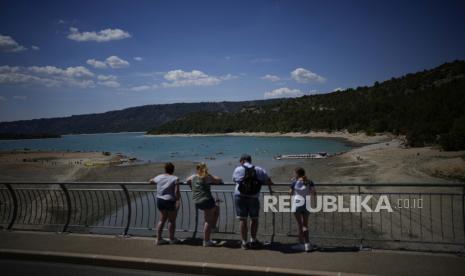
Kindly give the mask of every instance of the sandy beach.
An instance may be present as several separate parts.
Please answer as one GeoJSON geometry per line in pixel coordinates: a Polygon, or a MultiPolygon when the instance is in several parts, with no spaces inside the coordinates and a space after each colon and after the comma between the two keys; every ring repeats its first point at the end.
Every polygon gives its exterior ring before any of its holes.
{"type": "MultiPolygon", "coordinates": [[[[350,134],[346,132],[326,133],[321,131],[312,133],[288,133],[284,134],[272,133],[230,133],[225,135],[272,136],[315,137],[341,139],[361,145],[348,152],[324,159],[289,160],[268,170],[275,183],[287,183],[292,175],[293,167],[302,166],[307,169],[312,179],[321,183],[441,183],[465,181],[465,151],[451,152],[445,152],[433,147],[411,148],[405,148],[402,138],[398,138],[387,134],[374,136],[367,136],[363,134],[350,134]]],[[[8,151],[0,153],[0,181],[64,181],[68,182],[77,181],[126,181],[130,182],[145,181],[163,171],[163,163],[121,163],[122,157],[112,153],[108,156],[100,152],[57,152],[35,151],[8,151]]],[[[182,180],[190,175],[194,170],[195,163],[187,161],[176,162],[176,173],[182,180]]]]}
{"type": "Polygon", "coordinates": [[[289,132],[285,133],[275,132],[235,132],[223,133],[201,134],[186,134],[182,133],[178,134],[164,134],[156,135],[146,134],[151,136],[170,137],[179,137],[212,136],[245,136],[268,137],[298,137],[321,138],[341,139],[345,141],[356,144],[368,144],[377,143],[390,140],[396,137],[390,134],[379,134],[371,136],[367,135],[364,133],[350,133],[347,131],[336,131],[332,132],[314,131],[310,132],[303,133],[299,132],[289,132]]]}
{"type": "MultiPolygon", "coordinates": [[[[442,151],[436,148],[429,147],[415,148],[405,148],[401,140],[397,139],[393,139],[386,142],[371,144],[356,148],[340,155],[320,160],[305,160],[303,166],[309,170],[312,178],[321,183],[436,183],[463,182],[465,178],[465,151],[451,152],[442,151]]],[[[272,175],[282,175],[291,172],[293,167],[299,165],[296,161],[296,164],[292,164],[270,170],[272,175]]]]}
{"type": "Polygon", "coordinates": [[[108,165],[118,160],[118,156],[107,156],[100,152],[72,152],[28,151],[4,151],[0,153],[0,181],[35,181],[39,182],[46,181],[56,182],[63,181],[73,181],[81,169],[91,164],[95,164],[108,165]]]}

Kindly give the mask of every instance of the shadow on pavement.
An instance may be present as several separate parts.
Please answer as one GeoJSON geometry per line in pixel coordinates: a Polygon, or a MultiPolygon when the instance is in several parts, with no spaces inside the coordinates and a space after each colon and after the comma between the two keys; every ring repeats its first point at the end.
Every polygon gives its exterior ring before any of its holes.
{"type": "MultiPolygon", "coordinates": [[[[303,253],[305,252],[302,244],[294,243],[286,243],[275,242],[271,243],[265,243],[261,246],[253,248],[249,248],[249,250],[265,250],[276,251],[287,254],[303,253]]],[[[306,253],[317,252],[357,252],[361,249],[357,246],[320,246],[314,245],[311,251],[306,253]]],[[[235,249],[241,249],[241,243],[239,240],[221,239],[217,239],[217,244],[213,247],[221,247],[235,249]]],[[[194,239],[189,238],[182,240],[181,245],[197,246],[202,246],[203,240],[198,238],[194,239]]]]}

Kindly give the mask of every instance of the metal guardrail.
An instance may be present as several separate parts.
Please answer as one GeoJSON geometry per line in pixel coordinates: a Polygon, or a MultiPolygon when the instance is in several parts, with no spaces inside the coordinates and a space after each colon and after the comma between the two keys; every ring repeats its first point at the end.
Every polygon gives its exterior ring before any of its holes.
{"type": "MultiPolygon", "coordinates": [[[[347,199],[352,195],[371,195],[375,198],[385,194],[393,205],[401,203],[403,208],[394,208],[394,212],[362,213],[319,212],[310,214],[309,223],[311,238],[355,241],[362,245],[377,242],[376,247],[384,247],[388,243],[403,244],[407,243],[427,246],[465,246],[465,184],[318,184],[318,195],[339,195],[347,199]],[[418,205],[421,199],[422,208],[405,208],[406,203],[418,205]]],[[[125,235],[136,235],[153,232],[159,216],[156,206],[156,193],[154,184],[144,183],[119,183],[115,182],[95,183],[0,183],[0,227],[6,230],[20,229],[46,231],[69,232],[118,233],[125,235]]],[[[263,212],[263,196],[269,194],[265,187],[261,193],[260,234],[267,237],[272,241],[297,236],[297,227],[292,213],[283,213],[263,212]]],[[[239,229],[234,212],[233,184],[214,185],[212,190],[213,196],[220,200],[220,216],[218,224],[218,233],[228,235],[238,235],[239,229]]],[[[190,233],[194,239],[201,230],[203,218],[199,218],[199,212],[193,205],[190,188],[186,185],[181,185],[181,205],[178,214],[176,231],[190,233]]],[[[274,189],[274,195],[287,195],[289,184],[277,184],[274,189]]]]}

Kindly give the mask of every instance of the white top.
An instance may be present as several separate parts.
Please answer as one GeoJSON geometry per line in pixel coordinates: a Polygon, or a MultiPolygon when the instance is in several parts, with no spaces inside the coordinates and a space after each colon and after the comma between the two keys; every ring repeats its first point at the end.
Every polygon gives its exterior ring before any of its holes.
{"type": "Polygon", "coordinates": [[[293,189],[293,195],[298,195],[304,197],[304,198],[309,195],[314,191],[315,187],[314,183],[310,180],[307,181],[306,186],[303,180],[300,179],[295,181],[291,184],[291,188],[293,189]]]}
{"type": "Polygon", "coordinates": [[[156,183],[157,187],[157,198],[160,198],[165,200],[169,200],[176,201],[175,188],[178,183],[178,177],[177,177],[173,175],[165,174],[161,174],[152,179],[152,181],[156,183]]]}

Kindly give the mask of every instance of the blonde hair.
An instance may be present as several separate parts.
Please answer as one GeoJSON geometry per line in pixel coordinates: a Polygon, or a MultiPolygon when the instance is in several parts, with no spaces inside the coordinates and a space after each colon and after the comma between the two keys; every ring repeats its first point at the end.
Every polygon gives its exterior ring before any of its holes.
{"type": "Polygon", "coordinates": [[[208,175],[208,168],[206,164],[207,163],[199,163],[198,165],[197,163],[196,170],[197,168],[197,173],[200,177],[204,177],[208,175]]]}

